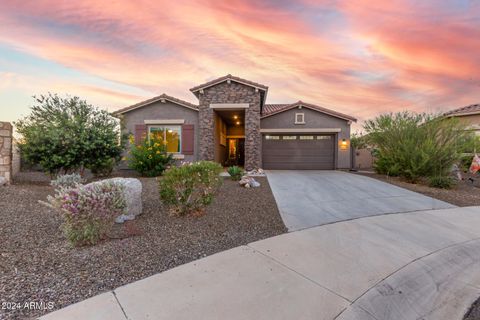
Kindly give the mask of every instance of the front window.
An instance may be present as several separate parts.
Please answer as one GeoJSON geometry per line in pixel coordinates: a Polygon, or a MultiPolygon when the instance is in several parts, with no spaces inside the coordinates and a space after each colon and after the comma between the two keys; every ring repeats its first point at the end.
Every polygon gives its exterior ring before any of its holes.
{"type": "Polygon", "coordinates": [[[166,147],[166,151],[170,153],[180,153],[181,149],[181,126],[149,126],[149,134],[154,136],[154,137],[162,142],[166,147]]]}

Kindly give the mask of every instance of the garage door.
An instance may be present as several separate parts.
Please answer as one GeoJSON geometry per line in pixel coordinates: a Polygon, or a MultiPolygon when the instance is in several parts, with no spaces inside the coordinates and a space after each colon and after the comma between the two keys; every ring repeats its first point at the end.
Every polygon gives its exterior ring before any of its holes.
{"type": "Polygon", "coordinates": [[[282,135],[263,135],[262,153],[263,167],[266,169],[297,169],[301,170],[314,169],[323,169],[325,170],[334,169],[335,157],[335,143],[334,135],[304,134],[286,134],[282,135]]]}

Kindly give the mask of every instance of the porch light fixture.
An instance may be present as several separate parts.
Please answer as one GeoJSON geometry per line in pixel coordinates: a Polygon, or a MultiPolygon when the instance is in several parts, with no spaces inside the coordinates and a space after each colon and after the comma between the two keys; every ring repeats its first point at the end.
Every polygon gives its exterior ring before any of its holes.
{"type": "Polygon", "coordinates": [[[239,125],[240,125],[240,121],[238,121],[234,124],[239,125]]]}
{"type": "Polygon", "coordinates": [[[342,143],[341,141],[342,146],[346,146],[347,144],[347,143],[346,139],[342,139],[342,143]]]}
{"type": "Polygon", "coordinates": [[[349,149],[347,147],[347,143],[346,139],[342,139],[341,143],[340,144],[340,150],[345,150],[349,149]]]}
{"type": "Polygon", "coordinates": [[[233,117],[235,120],[239,118],[238,117],[237,115],[233,115],[235,116],[233,117]]]}

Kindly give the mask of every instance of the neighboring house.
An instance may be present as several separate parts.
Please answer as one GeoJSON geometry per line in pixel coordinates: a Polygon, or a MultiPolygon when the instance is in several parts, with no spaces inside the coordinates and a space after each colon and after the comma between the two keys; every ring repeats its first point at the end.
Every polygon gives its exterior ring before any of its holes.
{"type": "Polygon", "coordinates": [[[468,130],[472,130],[478,135],[480,135],[480,104],[473,104],[468,106],[452,110],[445,113],[444,112],[444,116],[449,117],[454,117],[464,122],[468,125],[468,130]]]}
{"type": "Polygon", "coordinates": [[[351,167],[350,142],[350,126],[354,117],[301,101],[289,104],[265,104],[268,90],[267,86],[233,76],[228,75],[189,89],[199,99],[199,104],[195,105],[164,94],[114,112],[123,118],[126,132],[134,135],[137,143],[146,137],[148,133],[160,135],[166,142],[167,151],[173,153],[175,158],[187,161],[204,160],[216,161],[224,165],[244,165],[248,171],[255,168],[276,169],[334,169],[351,167]]]}

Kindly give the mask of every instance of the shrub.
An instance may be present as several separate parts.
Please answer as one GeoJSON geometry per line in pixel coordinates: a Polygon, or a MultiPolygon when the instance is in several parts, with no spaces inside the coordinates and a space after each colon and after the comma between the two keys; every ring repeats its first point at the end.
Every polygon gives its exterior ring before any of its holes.
{"type": "Polygon", "coordinates": [[[51,181],[51,185],[57,189],[62,189],[75,188],[82,184],[84,181],[82,177],[79,174],[75,173],[74,174],[60,175],[56,177],[56,179],[51,181]]]}
{"type": "Polygon", "coordinates": [[[64,221],[63,228],[66,236],[71,243],[76,246],[83,245],[92,245],[104,238],[113,225],[116,217],[122,213],[126,205],[126,201],[123,193],[124,189],[123,185],[112,182],[97,182],[97,183],[85,186],[80,184],[75,188],[61,188],[56,190],[55,195],[47,198],[47,205],[57,210],[62,214],[64,221]]]}
{"type": "Polygon", "coordinates": [[[428,178],[429,185],[430,187],[446,189],[450,189],[455,185],[455,181],[451,177],[447,176],[434,176],[428,178]]]}
{"type": "Polygon", "coordinates": [[[235,181],[239,181],[243,175],[244,173],[244,172],[240,167],[236,166],[230,166],[227,171],[230,175],[231,179],[235,181]]]}
{"type": "Polygon", "coordinates": [[[139,146],[135,145],[134,137],[130,135],[130,143],[131,149],[129,155],[129,167],[137,171],[143,176],[153,177],[161,175],[167,167],[173,163],[173,155],[166,152],[166,148],[162,141],[151,134],[150,137],[145,139],[139,146]]]}
{"type": "Polygon", "coordinates": [[[110,176],[116,164],[116,160],[114,158],[106,159],[108,158],[101,159],[103,158],[99,159],[95,162],[91,164],[89,168],[94,176],[99,177],[106,177],[110,176]]]}
{"type": "Polygon", "coordinates": [[[17,131],[22,137],[19,141],[20,150],[23,158],[30,164],[39,164],[48,173],[54,175],[60,172],[67,173],[78,171],[82,172],[84,168],[98,168],[99,164],[114,160],[120,160],[122,146],[119,122],[106,111],[98,109],[77,97],[60,98],[56,95],[48,94],[34,97],[36,104],[29,115],[15,123],[17,131]]]}
{"type": "Polygon", "coordinates": [[[470,134],[464,130],[466,126],[455,119],[447,119],[425,114],[418,114],[407,112],[393,114],[384,114],[372,120],[366,121],[364,128],[367,133],[366,138],[368,143],[375,147],[376,162],[373,166],[378,173],[402,176],[413,183],[422,177],[439,176],[447,176],[454,163],[460,159],[459,147],[467,141],[470,134]]]}
{"type": "Polygon", "coordinates": [[[171,168],[166,171],[163,177],[160,181],[160,196],[163,202],[170,206],[172,212],[179,215],[182,215],[199,210],[206,205],[210,204],[216,191],[223,181],[219,175],[223,168],[217,163],[206,161],[201,161],[193,163],[171,168]]]}

